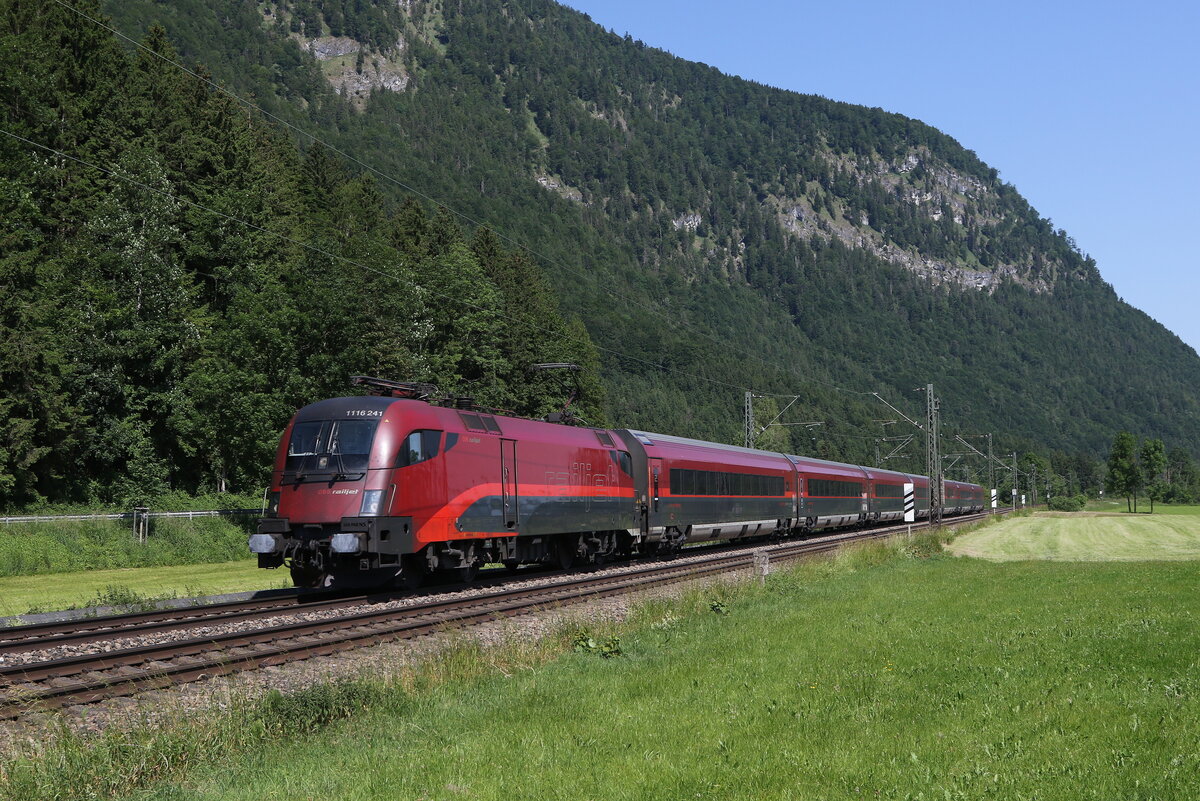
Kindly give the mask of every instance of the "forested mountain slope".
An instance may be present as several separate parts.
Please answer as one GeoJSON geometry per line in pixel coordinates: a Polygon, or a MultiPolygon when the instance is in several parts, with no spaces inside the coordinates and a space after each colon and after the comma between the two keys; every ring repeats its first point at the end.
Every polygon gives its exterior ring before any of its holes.
{"type": "Polygon", "coordinates": [[[415,376],[489,404],[536,416],[560,408],[564,395],[561,379],[529,370],[538,361],[571,361],[582,365],[578,413],[593,420],[603,416],[597,357],[582,324],[559,315],[557,299],[535,265],[482,228],[468,238],[445,212],[429,217],[418,203],[393,203],[321,147],[305,152],[190,74],[160,66],[175,54],[159,29],[131,56],[114,37],[56,4],[0,2],[0,114],[0,388],[0,508],[50,500],[142,502],[172,489],[262,490],[281,430],[298,405],[349,392],[351,374],[415,376]]]}
{"type": "MultiPolygon", "coordinates": [[[[569,350],[599,350],[610,421],[729,441],[740,440],[742,388],[802,396],[786,419],[825,422],[814,436],[801,427],[768,432],[771,445],[869,462],[877,419],[894,416],[866,393],[878,391],[917,414],[916,386],[937,385],[949,431],[995,431],[999,447],[1100,452],[1119,428],[1156,436],[1200,454],[1200,358],[1169,331],[1118,299],[1089,259],[970,151],[929,126],[902,116],[756,85],[605,31],[582,15],[551,2],[299,0],[254,3],[248,0],[114,0],[103,4],[115,28],[139,40],[158,23],[186,63],[201,63],[221,84],[355,157],[343,179],[371,194],[341,201],[357,215],[373,207],[388,222],[415,189],[434,218],[432,198],[510,238],[494,245],[554,286],[561,321],[580,316],[589,333],[576,330],[569,350]]],[[[429,353],[393,315],[406,300],[339,286],[324,288],[361,347],[377,351],[378,368],[425,378],[431,369],[419,358],[387,356],[392,339],[398,353],[429,353]]],[[[244,202],[303,230],[313,202],[327,202],[325,189],[304,189],[306,155],[286,156],[280,138],[290,135],[306,154],[313,142],[241,111],[254,136],[271,140],[276,159],[291,159],[288,203],[278,204],[264,187],[246,184],[244,202]]],[[[289,402],[319,389],[308,379],[301,389],[278,394],[276,384],[218,387],[246,409],[289,402]]],[[[278,254],[243,249],[222,239],[228,227],[213,221],[205,246],[224,250],[210,261],[232,272],[278,254]]],[[[308,350],[318,364],[323,341],[294,343],[296,324],[264,323],[274,342],[308,350]]],[[[147,80],[164,81],[176,68],[140,53],[132,58],[147,80]]],[[[96,151],[111,163],[141,164],[128,148],[108,144],[96,151]]],[[[196,305],[205,320],[229,321],[229,310],[204,296],[196,305]]],[[[107,132],[83,111],[71,118],[91,137],[107,132]]],[[[170,119],[163,130],[136,134],[173,145],[170,119]]],[[[457,317],[434,296],[424,295],[430,313],[457,317]]],[[[244,359],[268,358],[247,343],[244,359]]],[[[330,376],[349,361],[334,359],[325,368],[330,376]]],[[[98,41],[109,33],[94,26],[87,35],[98,41]]],[[[456,382],[451,364],[440,380],[456,382]]],[[[210,221],[195,219],[196,237],[210,221]]]]}

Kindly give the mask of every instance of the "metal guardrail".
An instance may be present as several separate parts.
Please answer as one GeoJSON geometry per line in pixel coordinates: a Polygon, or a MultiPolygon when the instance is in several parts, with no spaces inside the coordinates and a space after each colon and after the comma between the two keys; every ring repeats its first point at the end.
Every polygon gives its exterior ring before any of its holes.
{"type": "Polygon", "coordinates": [[[261,516],[263,512],[260,508],[249,509],[150,512],[152,511],[132,511],[123,513],[101,514],[26,516],[0,516],[0,524],[52,522],[59,521],[120,520],[135,520],[140,517],[171,518],[189,518],[228,516],[261,516]]]}

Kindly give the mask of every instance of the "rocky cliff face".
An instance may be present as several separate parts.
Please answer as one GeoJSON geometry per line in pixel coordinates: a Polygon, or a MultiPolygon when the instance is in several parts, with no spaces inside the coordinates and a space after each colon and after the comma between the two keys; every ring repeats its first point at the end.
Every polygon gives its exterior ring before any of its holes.
{"type": "MultiPolygon", "coordinates": [[[[982,254],[988,242],[1020,224],[1013,216],[1031,210],[1005,202],[994,174],[982,177],[954,166],[927,145],[914,144],[886,157],[877,151],[841,148],[820,137],[802,159],[818,169],[796,170],[786,163],[771,166],[771,174],[743,172],[736,178],[758,186],[758,211],[775,222],[784,235],[803,241],[835,241],[910,271],[931,286],[953,286],[991,293],[1004,282],[1014,282],[1035,292],[1047,293],[1059,279],[1086,280],[1095,273],[1070,255],[1039,253],[1036,248],[1002,249],[1000,256],[982,254]],[[937,238],[959,240],[958,247],[930,250],[911,231],[935,231],[937,238]],[[873,213],[870,206],[893,208],[886,214],[873,213]]],[[[381,48],[345,35],[331,35],[323,24],[318,37],[312,24],[290,34],[319,62],[328,83],[362,112],[374,92],[411,92],[414,74],[423,68],[407,47],[406,37],[423,42],[425,58],[455,58],[447,43],[464,32],[452,30],[440,0],[401,0],[393,5],[385,3],[397,29],[394,43],[381,48]]],[[[631,143],[650,133],[645,117],[651,112],[654,121],[685,114],[690,86],[655,84],[649,97],[637,98],[613,77],[610,92],[581,90],[568,100],[591,121],[604,125],[612,135],[631,143]],[[595,94],[608,95],[607,102],[598,101],[595,94]]],[[[673,230],[697,237],[690,248],[714,274],[736,277],[745,272],[745,252],[754,247],[737,224],[720,230],[704,221],[716,218],[711,195],[689,208],[655,207],[661,199],[642,197],[632,186],[619,187],[628,200],[646,202],[651,216],[668,221],[673,230]]],[[[574,203],[606,210],[622,205],[610,187],[573,184],[562,164],[553,163],[556,147],[564,147],[563,130],[525,106],[509,111],[525,118],[538,141],[526,170],[527,178],[545,190],[574,203]]],[[[541,76],[519,57],[506,64],[491,64],[497,86],[502,92],[541,76]]],[[[265,3],[264,22],[269,27],[289,22],[296,6],[288,2],[265,3]]],[[[537,13],[522,21],[520,9],[504,7],[499,11],[508,22],[536,29],[547,22],[537,13]]],[[[660,263],[670,255],[659,253],[653,261],[660,263]]]]}
{"type": "MultiPolygon", "coordinates": [[[[934,286],[949,285],[991,292],[1008,279],[1041,294],[1053,288],[1053,277],[1035,273],[1032,256],[1021,261],[1001,262],[985,267],[970,252],[956,259],[930,257],[913,246],[902,246],[889,237],[887,231],[874,226],[870,215],[835,201],[824,209],[815,209],[809,196],[771,198],[765,203],[788,233],[801,238],[817,237],[827,241],[835,238],[851,249],[863,249],[889,263],[903,267],[934,286]]],[[[914,148],[899,160],[887,161],[877,156],[864,162],[843,153],[824,152],[825,159],[847,175],[859,188],[873,185],[895,203],[910,206],[914,213],[936,224],[948,220],[958,227],[979,229],[998,226],[1004,220],[994,192],[986,183],[945,164],[925,148],[914,148]]],[[[1059,262],[1056,266],[1070,277],[1081,280],[1088,276],[1059,262]]]]}
{"type": "MultiPolygon", "coordinates": [[[[408,88],[411,78],[404,66],[405,41],[403,35],[397,36],[394,44],[380,48],[344,35],[305,36],[312,31],[306,28],[303,33],[294,32],[290,35],[321,64],[323,74],[334,90],[348,99],[354,108],[362,112],[374,91],[403,92],[408,88]]],[[[289,24],[292,13],[286,4],[267,3],[263,11],[264,24],[269,28],[289,24]]]]}

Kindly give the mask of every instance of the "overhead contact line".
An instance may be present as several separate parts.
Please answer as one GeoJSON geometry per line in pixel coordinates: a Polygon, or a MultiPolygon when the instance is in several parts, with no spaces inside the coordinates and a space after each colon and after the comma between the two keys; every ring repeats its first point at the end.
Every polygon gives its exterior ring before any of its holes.
{"type": "MultiPolygon", "coordinates": [[[[354,259],[334,253],[282,233],[265,228],[254,223],[215,209],[198,202],[149,185],[119,171],[102,166],[4,129],[0,128],[0,133],[13,139],[74,162],[163,197],[212,214],[221,218],[324,256],[392,280],[409,287],[419,294],[426,294],[479,311],[488,310],[463,298],[454,297],[420,285],[394,273],[367,265],[354,259]]],[[[671,368],[605,347],[596,345],[597,349],[603,350],[619,357],[648,364],[671,372],[718,385],[743,389],[747,388],[697,374],[671,368]]]]}
{"type": "MultiPolygon", "coordinates": [[[[489,230],[503,241],[552,266],[593,282],[594,287],[623,302],[655,314],[669,313],[667,309],[649,305],[637,298],[625,296],[602,284],[599,278],[590,273],[576,269],[535,249],[405,182],[357,158],[316,135],[263,108],[211,79],[160,53],[127,35],[117,29],[61,0],[52,0],[58,5],[108,31],[142,51],[148,53],[250,109],[325,148],[375,175],[479,228],[489,230]]],[[[824,380],[804,376],[753,351],[736,345],[704,331],[683,320],[672,320],[677,324],[713,343],[754,359],[804,383],[815,383],[850,395],[867,396],[873,393],[848,389],[824,380]]],[[[701,379],[720,384],[726,383],[710,379],[701,379]]]]}

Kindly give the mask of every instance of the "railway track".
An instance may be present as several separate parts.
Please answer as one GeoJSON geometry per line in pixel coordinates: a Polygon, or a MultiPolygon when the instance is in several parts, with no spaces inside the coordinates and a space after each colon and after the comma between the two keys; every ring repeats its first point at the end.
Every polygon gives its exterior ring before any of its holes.
{"type": "MultiPolygon", "coordinates": [[[[204,627],[245,620],[265,619],[292,614],[315,612],[386,602],[401,597],[413,597],[396,591],[380,591],[350,595],[341,593],[299,592],[267,598],[258,598],[202,604],[168,609],[161,609],[37,624],[0,627],[0,656],[132,636],[204,627]]],[[[475,586],[484,587],[512,580],[513,573],[497,569],[481,573],[475,586]]],[[[521,570],[522,575],[551,575],[534,568],[521,570]]],[[[429,587],[425,594],[445,591],[446,587],[429,587]]]]}
{"type": "MultiPolygon", "coordinates": [[[[754,553],[743,551],[736,554],[717,554],[685,563],[665,562],[604,575],[572,575],[542,586],[498,590],[466,597],[435,599],[407,606],[365,609],[323,619],[292,622],[250,631],[236,631],[0,667],[0,719],[15,719],[30,710],[82,704],[256,668],[277,665],[387,641],[412,638],[453,626],[478,624],[540,608],[558,606],[654,586],[694,579],[751,566],[754,553]]],[[[227,622],[271,618],[292,613],[362,606],[381,596],[357,596],[298,603],[294,597],[257,601],[244,601],[75,622],[85,627],[76,633],[62,628],[65,624],[38,627],[28,642],[0,633],[0,654],[37,650],[68,642],[77,643],[227,622]]],[[[773,561],[784,561],[829,552],[851,542],[883,538],[906,530],[905,524],[764,547],[773,561]]],[[[983,514],[956,518],[947,525],[958,525],[987,517],[983,514]]]]}

